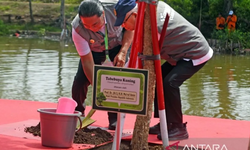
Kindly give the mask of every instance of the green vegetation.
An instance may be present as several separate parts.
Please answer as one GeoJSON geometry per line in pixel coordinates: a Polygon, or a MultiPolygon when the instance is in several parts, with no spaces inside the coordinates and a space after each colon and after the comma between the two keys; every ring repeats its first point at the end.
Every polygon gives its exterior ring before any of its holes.
{"type": "Polygon", "coordinates": [[[221,41],[221,46],[225,47],[226,49],[226,51],[232,51],[234,48],[234,51],[238,52],[241,48],[242,49],[250,48],[250,43],[247,41],[250,41],[250,33],[248,32],[243,32],[239,30],[235,30],[234,32],[230,32],[230,31],[226,29],[227,30],[220,30],[218,31],[214,30],[211,35],[213,39],[216,39],[221,41]],[[235,47],[237,47],[235,50],[234,45],[238,45],[235,47]]]}
{"type": "Polygon", "coordinates": [[[8,26],[7,26],[3,23],[4,22],[0,20],[0,35],[4,35],[9,34],[9,31],[8,26]]]}
{"type": "Polygon", "coordinates": [[[96,99],[98,103],[96,104],[100,106],[101,106],[103,101],[107,100],[106,99],[105,94],[104,96],[103,92],[99,92],[97,95],[96,99]]]}
{"type": "Polygon", "coordinates": [[[0,10],[3,11],[9,11],[10,10],[10,6],[0,6],[0,10]]]}
{"type": "Polygon", "coordinates": [[[19,25],[15,24],[8,24],[8,25],[10,29],[23,30],[33,30],[40,31],[42,29],[47,30],[45,31],[56,32],[61,32],[61,29],[57,27],[50,26],[39,24],[32,24],[26,23],[28,24],[23,24],[19,25]]]}
{"type": "Polygon", "coordinates": [[[174,8],[178,12],[182,15],[194,25],[198,27],[206,38],[210,38],[217,39],[221,41],[225,44],[230,44],[232,45],[237,43],[242,48],[250,48],[250,44],[246,41],[250,41],[250,18],[249,14],[250,8],[250,0],[167,0],[168,4],[174,8]],[[220,12],[224,18],[227,18],[229,10],[233,10],[237,17],[236,29],[235,32],[230,33],[227,30],[223,31],[215,31],[216,22],[216,18],[220,12]]]}
{"type": "MultiPolygon", "coordinates": [[[[245,41],[249,40],[250,33],[249,28],[250,30],[250,14],[249,16],[250,8],[250,0],[164,0],[172,7],[194,25],[201,30],[201,31],[206,38],[224,39],[232,41],[236,41],[240,42],[243,47],[249,48],[249,44],[245,41]],[[236,15],[238,19],[236,25],[236,31],[229,35],[227,31],[220,34],[215,32],[215,20],[219,13],[221,13],[223,17],[227,18],[229,10],[233,10],[236,15]]],[[[61,0],[32,0],[32,7],[35,24],[30,24],[29,0],[5,0],[7,1],[0,0],[0,14],[1,26],[9,26],[0,29],[1,34],[8,33],[7,29],[14,30],[36,30],[41,31],[42,28],[47,32],[60,32],[62,27],[61,24],[62,20],[60,18],[61,8],[61,0]],[[7,18],[8,15],[11,15],[11,23],[7,18]],[[15,19],[15,16],[19,16],[22,18],[19,20],[15,19]]],[[[82,0],[65,0],[65,17],[67,25],[70,26],[71,21],[77,13],[78,6],[82,0]]]]}
{"type": "MultiPolygon", "coordinates": [[[[33,12],[32,12],[34,20],[35,23],[31,23],[30,15],[29,6],[28,0],[23,1],[19,0],[11,1],[4,1],[0,0],[0,14],[1,26],[2,26],[6,28],[1,28],[0,31],[1,31],[1,35],[7,35],[11,32],[9,30],[15,31],[16,30],[34,30],[40,32],[38,33],[44,34],[41,32],[60,32],[62,31],[61,27],[60,12],[60,7],[61,5],[59,1],[54,3],[50,2],[52,1],[47,1],[50,3],[43,3],[43,1],[32,1],[32,8],[33,12]],[[9,27],[7,29],[5,26],[9,27]]],[[[77,13],[77,9],[79,4],[70,4],[66,3],[65,6],[65,15],[66,23],[69,27],[70,20],[71,21],[76,14],[77,13]]]]}
{"type": "Polygon", "coordinates": [[[248,0],[167,0],[168,4],[171,6],[188,20],[194,25],[198,27],[200,23],[200,29],[205,36],[207,37],[211,37],[211,33],[215,28],[216,24],[215,20],[219,13],[221,13],[223,17],[227,18],[229,10],[233,10],[237,16],[238,18],[236,29],[241,31],[244,32],[249,32],[250,16],[248,15],[250,10],[250,1],[248,0]]]}
{"type": "MultiPolygon", "coordinates": [[[[55,3],[53,4],[58,3],[58,5],[61,1],[62,0],[32,0],[32,2],[37,3],[55,3]]],[[[65,0],[65,4],[80,4],[82,0],[65,0]]],[[[29,0],[0,0],[0,2],[3,1],[20,2],[29,2],[29,0]]]]}

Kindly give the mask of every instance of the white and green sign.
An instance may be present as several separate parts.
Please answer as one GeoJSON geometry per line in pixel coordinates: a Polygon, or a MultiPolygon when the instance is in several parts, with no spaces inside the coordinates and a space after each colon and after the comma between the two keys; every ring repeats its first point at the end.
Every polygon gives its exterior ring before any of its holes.
{"type": "Polygon", "coordinates": [[[93,95],[93,109],[110,111],[146,115],[147,93],[148,75],[148,71],[144,69],[137,69],[125,68],[111,67],[96,65],[94,66],[93,95]]]}

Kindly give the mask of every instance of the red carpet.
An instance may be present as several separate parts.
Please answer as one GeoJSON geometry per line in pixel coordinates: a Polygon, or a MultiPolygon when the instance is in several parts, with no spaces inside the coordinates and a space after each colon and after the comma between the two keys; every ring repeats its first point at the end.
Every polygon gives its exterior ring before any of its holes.
{"type": "MultiPolygon", "coordinates": [[[[250,131],[250,121],[243,121],[224,119],[213,118],[193,116],[184,116],[184,121],[188,122],[187,126],[188,130],[190,136],[188,140],[180,141],[179,145],[185,147],[187,150],[193,148],[194,149],[198,147],[205,150],[247,150],[248,148],[250,131]]],[[[36,137],[28,133],[23,132],[25,127],[34,126],[39,122],[39,114],[36,109],[43,108],[56,108],[57,103],[39,102],[20,100],[8,100],[0,99],[0,112],[1,116],[0,123],[0,144],[1,150],[33,150],[54,149],[61,150],[57,148],[53,148],[45,147],[41,145],[40,137],[36,137]]],[[[107,118],[107,113],[102,111],[98,111],[91,117],[97,121],[91,127],[102,127],[103,129],[107,128],[108,123],[107,118]]],[[[123,132],[126,133],[124,139],[129,139],[133,136],[129,136],[133,132],[133,128],[136,115],[128,114],[127,113],[123,132]]],[[[161,141],[157,140],[156,135],[149,135],[148,141],[153,143],[157,143],[161,144],[161,141]]],[[[73,147],[68,149],[84,149],[89,145],[77,144],[73,144],[73,147]]],[[[158,119],[152,118],[151,125],[158,123],[158,119]]],[[[86,113],[90,110],[90,107],[87,107],[86,113]]],[[[171,144],[175,142],[170,142],[171,144]]]]}

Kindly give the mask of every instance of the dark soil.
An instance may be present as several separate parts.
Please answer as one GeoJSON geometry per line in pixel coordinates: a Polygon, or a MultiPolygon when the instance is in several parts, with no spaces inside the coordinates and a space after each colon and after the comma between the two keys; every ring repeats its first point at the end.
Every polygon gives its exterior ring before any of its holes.
{"type": "MultiPolygon", "coordinates": [[[[93,148],[90,150],[105,150],[112,149],[112,142],[113,135],[112,135],[108,132],[107,131],[100,128],[88,129],[90,128],[84,128],[86,129],[81,129],[75,133],[74,142],[72,143],[81,144],[92,144],[98,146],[98,147],[93,148]],[[107,142],[111,142],[105,145],[99,146],[97,145],[99,145],[107,142]]],[[[27,127],[23,130],[27,133],[30,133],[35,136],[41,136],[40,129],[40,122],[38,125],[34,126],[27,127]]],[[[130,141],[124,140],[121,141],[120,150],[130,150],[130,141]]],[[[152,144],[149,143],[149,150],[162,150],[162,145],[152,144]]]]}
{"type": "Polygon", "coordinates": [[[103,130],[100,128],[91,129],[85,128],[86,129],[82,129],[76,132],[75,135],[74,139],[74,143],[81,144],[92,144],[97,145],[107,142],[112,141],[113,137],[110,133],[104,130],[103,130]]]}
{"type": "MultiPolygon", "coordinates": [[[[75,134],[73,143],[80,144],[88,144],[97,145],[111,141],[112,141],[113,137],[110,133],[106,131],[101,129],[102,128],[95,128],[93,129],[86,128],[78,130],[75,134]]],[[[23,130],[27,133],[30,133],[34,135],[35,136],[41,136],[40,129],[40,122],[38,125],[34,126],[27,127],[23,130]]]]}
{"type": "Polygon", "coordinates": [[[27,133],[30,133],[34,135],[34,136],[38,136],[41,137],[40,128],[40,122],[38,125],[29,127],[27,127],[23,130],[27,133]]]}

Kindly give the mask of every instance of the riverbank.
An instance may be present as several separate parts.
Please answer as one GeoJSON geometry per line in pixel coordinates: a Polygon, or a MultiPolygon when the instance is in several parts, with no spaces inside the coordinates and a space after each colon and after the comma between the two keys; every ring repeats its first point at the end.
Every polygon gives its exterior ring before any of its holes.
{"type": "MultiPolygon", "coordinates": [[[[32,8],[33,12],[32,12],[34,20],[34,24],[32,25],[30,24],[31,20],[30,15],[29,4],[28,2],[6,1],[0,1],[0,19],[6,24],[3,26],[9,27],[10,33],[8,34],[14,34],[16,30],[21,31],[20,38],[36,38],[41,37],[44,39],[49,39],[59,41],[64,40],[71,41],[71,27],[70,23],[73,19],[77,13],[78,4],[65,4],[65,14],[66,26],[67,32],[63,32],[61,28],[60,21],[60,7],[61,7],[60,3],[44,3],[32,2],[32,8]]],[[[243,43],[238,41],[236,42],[222,40],[210,39],[206,39],[215,52],[227,52],[235,54],[250,54],[250,49],[244,47],[243,43]]]]}
{"type": "Polygon", "coordinates": [[[25,36],[30,35],[36,32],[39,35],[44,35],[48,33],[50,37],[50,33],[54,35],[54,32],[59,32],[59,35],[62,31],[62,28],[66,29],[71,30],[71,26],[70,23],[77,13],[78,4],[65,4],[65,23],[63,20],[61,14],[61,3],[44,3],[32,2],[32,9],[33,23],[31,20],[29,2],[5,1],[0,1],[0,35],[4,35],[13,34],[17,31],[25,31],[25,36]]]}
{"type": "Polygon", "coordinates": [[[69,43],[73,43],[71,36],[71,31],[65,30],[60,31],[62,32],[52,32],[46,31],[44,30],[43,32],[34,30],[10,30],[11,34],[9,35],[12,37],[21,38],[32,39],[38,39],[55,41],[69,43]]]}
{"type": "Polygon", "coordinates": [[[250,49],[248,48],[244,48],[240,42],[234,42],[225,40],[211,39],[207,39],[208,42],[211,48],[216,52],[222,52],[220,53],[226,52],[234,54],[250,54],[250,49]]]}
{"type": "MultiPolygon", "coordinates": [[[[65,30],[64,32],[64,30],[60,32],[48,32],[44,31],[42,34],[40,31],[30,30],[20,30],[21,34],[17,37],[22,38],[40,38],[55,41],[63,41],[72,42],[71,33],[71,31],[65,30]]],[[[221,53],[230,52],[228,53],[237,54],[250,54],[250,49],[246,48],[242,48],[240,44],[238,43],[223,42],[223,41],[215,39],[207,39],[207,41],[212,49],[216,52],[221,53]]],[[[15,31],[13,30],[10,32],[14,33],[15,31]]],[[[14,34],[13,36],[15,36],[14,34]]]]}
{"type": "MultiPolygon", "coordinates": [[[[0,1],[0,19],[4,21],[4,23],[15,24],[25,24],[30,23],[31,20],[30,16],[30,12],[29,3],[27,2],[7,1],[0,1]]],[[[60,3],[42,3],[32,2],[32,12],[34,20],[34,24],[38,24],[54,26],[58,26],[59,21],[60,17],[60,3]]],[[[77,11],[78,5],[74,4],[65,4],[65,17],[66,21],[71,21],[73,18],[77,13],[77,11]]]]}

